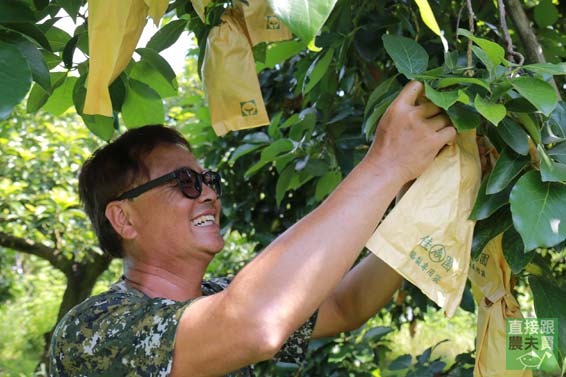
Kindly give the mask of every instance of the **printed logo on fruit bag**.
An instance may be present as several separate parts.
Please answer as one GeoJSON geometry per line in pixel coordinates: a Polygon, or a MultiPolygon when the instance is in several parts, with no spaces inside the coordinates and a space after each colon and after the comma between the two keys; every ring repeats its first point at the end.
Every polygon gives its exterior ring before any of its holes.
{"type": "Polygon", "coordinates": [[[279,19],[275,16],[271,15],[267,15],[269,16],[266,16],[266,29],[269,30],[277,30],[281,29],[281,25],[279,19]]]}
{"type": "Polygon", "coordinates": [[[483,252],[478,256],[477,261],[473,259],[470,265],[471,270],[473,270],[479,275],[485,278],[486,276],[486,272],[485,268],[487,265],[490,255],[485,253],[486,252],[483,252]]]}
{"type": "Polygon", "coordinates": [[[558,348],[558,318],[508,318],[506,321],[506,370],[541,370],[550,371],[554,370],[557,366],[556,356],[558,348]]]}
{"type": "Polygon", "coordinates": [[[255,100],[250,100],[248,101],[240,102],[241,115],[245,117],[250,116],[254,116],[258,114],[258,109],[255,100]]]}
{"type": "Polygon", "coordinates": [[[412,261],[435,283],[440,283],[441,277],[438,272],[446,271],[447,272],[451,270],[453,266],[453,257],[447,254],[445,246],[441,244],[435,244],[431,236],[426,236],[421,238],[417,247],[411,251],[409,255],[412,261]]]}

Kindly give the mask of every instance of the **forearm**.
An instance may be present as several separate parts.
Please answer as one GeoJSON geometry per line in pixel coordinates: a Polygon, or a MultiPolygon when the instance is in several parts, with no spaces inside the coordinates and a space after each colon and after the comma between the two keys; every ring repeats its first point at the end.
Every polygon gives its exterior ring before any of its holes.
{"type": "Polygon", "coordinates": [[[283,333],[289,333],[302,324],[320,305],[323,300],[333,291],[357,258],[365,243],[375,229],[386,209],[404,182],[394,176],[389,176],[363,161],[344,181],[327,200],[314,211],[285,232],[244,269],[238,275],[231,284],[229,296],[236,302],[245,302],[247,306],[264,312],[274,326],[283,326],[283,333]]]}
{"type": "Polygon", "coordinates": [[[403,280],[402,276],[380,259],[373,254],[369,254],[349,272],[340,283],[333,295],[337,306],[340,312],[344,317],[344,321],[350,329],[359,327],[380,310],[389,301],[396,290],[400,287],[403,280]]]}

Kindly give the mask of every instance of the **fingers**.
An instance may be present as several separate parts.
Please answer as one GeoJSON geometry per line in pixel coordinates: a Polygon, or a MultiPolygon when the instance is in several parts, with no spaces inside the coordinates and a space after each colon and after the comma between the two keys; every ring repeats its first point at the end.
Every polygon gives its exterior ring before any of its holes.
{"type": "Polygon", "coordinates": [[[442,143],[442,145],[448,144],[452,144],[456,142],[457,134],[456,130],[453,126],[449,126],[441,129],[436,133],[436,137],[438,138],[439,143],[442,143]]]}
{"type": "Polygon", "coordinates": [[[434,131],[438,131],[446,127],[451,126],[451,122],[449,118],[445,115],[444,114],[440,114],[426,120],[426,124],[431,127],[434,131]]]}
{"type": "Polygon", "coordinates": [[[442,113],[443,110],[432,102],[428,101],[429,102],[423,102],[419,105],[416,106],[416,109],[423,118],[430,118],[439,114],[442,113]]]}
{"type": "Polygon", "coordinates": [[[419,98],[423,93],[424,88],[423,84],[417,81],[412,81],[406,85],[397,97],[397,101],[413,106],[416,105],[419,98]]]}

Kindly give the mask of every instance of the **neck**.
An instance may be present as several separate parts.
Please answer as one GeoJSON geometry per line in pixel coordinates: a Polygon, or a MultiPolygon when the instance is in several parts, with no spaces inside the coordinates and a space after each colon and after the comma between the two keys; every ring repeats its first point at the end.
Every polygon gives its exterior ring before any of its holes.
{"type": "Polygon", "coordinates": [[[124,274],[127,284],[152,298],[157,297],[162,297],[177,301],[183,301],[197,297],[202,296],[201,283],[208,264],[196,261],[189,263],[171,263],[166,266],[157,265],[147,261],[141,261],[131,257],[124,258],[124,274]]]}

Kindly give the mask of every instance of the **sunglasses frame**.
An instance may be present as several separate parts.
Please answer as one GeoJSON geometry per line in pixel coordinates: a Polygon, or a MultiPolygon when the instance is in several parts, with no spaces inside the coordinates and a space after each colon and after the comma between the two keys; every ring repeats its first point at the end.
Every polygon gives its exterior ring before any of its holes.
{"type": "Polygon", "coordinates": [[[119,200],[132,199],[154,188],[169,182],[175,179],[177,182],[178,187],[184,196],[190,199],[197,199],[202,193],[202,182],[210,186],[219,198],[222,193],[220,181],[222,177],[216,172],[208,170],[204,170],[200,173],[197,172],[187,167],[183,167],[174,171],[140,185],[119,195],[115,200],[119,200]],[[190,196],[183,189],[183,184],[181,180],[180,174],[185,172],[195,177],[195,188],[198,193],[196,196],[190,196]],[[207,183],[207,176],[218,180],[218,193],[214,188],[212,184],[207,183]]]}

